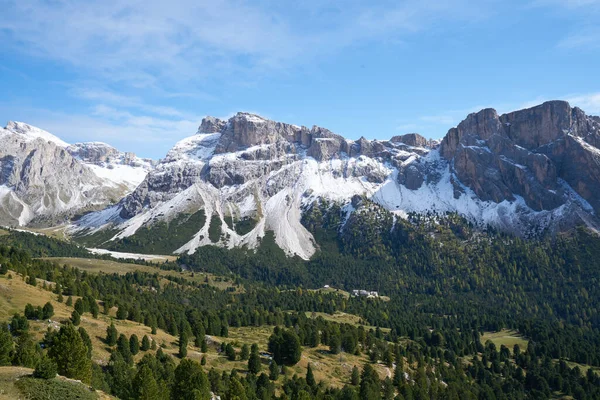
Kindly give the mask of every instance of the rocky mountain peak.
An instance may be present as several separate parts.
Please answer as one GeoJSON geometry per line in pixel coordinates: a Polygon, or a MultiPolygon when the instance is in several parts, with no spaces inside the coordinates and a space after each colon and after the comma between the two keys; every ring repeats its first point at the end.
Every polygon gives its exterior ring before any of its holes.
{"type": "Polygon", "coordinates": [[[516,196],[521,196],[529,207],[535,210],[551,210],[564,203],[564,181],[574,188],[599,212],[600,202],[597,197],[600,184],[600,168],[594,160],[599,151],[596,147],[600,138],[597,119],[586,116],[582,109],[572,108],[566,101],[550,101],[534,107],[505,114],[499,116],[494,109],[486,109],[471,114],[456,127],[451,129],[441,143],[441,155],[451,162],[453,169],[461,183],[473,189],[481,199],[501,202],[505,200],[514,201],[516,196]],[[587,191],[580,191],[581,187],[587,187],[587,191]],[[575,163],[581,167],[568,166],[575,163]]]}
{"type": "Polygon", "coordinates": [[[202,121],[200,126],[198,130],[199,133],[217,133],[222,131],[227,123],[227,121],[217,118],[210,116],[206,116],[202,121]]]}
{"type": "Polygon", "coordinates": [[[28,142],[38,139],[48,142],[50,142],[60,147],[67,147],[69,144],[48,132],[28,124],[21,122],[13,121],[9,121],[4,129],[4,133],[18,135],[20,140],[28,142]]]}
{"type": "Polygon", "coordinates": [[[408,134],[393,136],[390,140],[390,142],[395,143],[401,143],[405,144],[409,146],[418,147],[426,147],[430,145],[430,141],[421,135],[417,133],[408,133],[408,134]]]}

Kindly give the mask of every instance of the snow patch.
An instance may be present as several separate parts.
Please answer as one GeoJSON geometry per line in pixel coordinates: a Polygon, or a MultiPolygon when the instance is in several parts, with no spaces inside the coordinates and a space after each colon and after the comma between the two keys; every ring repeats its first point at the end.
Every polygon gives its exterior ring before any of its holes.
{"type": "Polygon", "coordinates": [[[18,135],[24,140],[28,142],[38,139],[40,139],[51,142],[55,144],[60,147],[68,147],[69,144],[48,132],[36,127],[27,124],[22,122],[10,121],[7,125],[5,129],[8,131],[18,135]]]}

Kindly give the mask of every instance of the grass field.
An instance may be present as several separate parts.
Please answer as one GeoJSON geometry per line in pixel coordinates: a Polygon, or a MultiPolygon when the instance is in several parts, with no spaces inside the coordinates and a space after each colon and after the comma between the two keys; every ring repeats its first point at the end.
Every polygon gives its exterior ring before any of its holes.
{"type": "MultiPolygon", "coordinates": [[[[316,380],[325,382],[329,385],[340,387],[350,382],[352,367],[357,366],[360,370],[365,363],[369,362],[367,355],[362,354],[359,356],[343,353],[335,355],[330,353],[327,346],[322,345],[315,348],[304,347],[302,357],[298,364],[288,369],[288,378],[296,373],[301,376],[305,374],[309,363],[311,364],[316,380]]],[[[223,341],[231,343],[235,346],[241,347],[242,344],[258,344],[260,352],[267,351],[269,337],[274,327],[264,326],[262,327],[251,327],[229,328],[229,338],[214,337],[210,338],[219,343],[223,341]]],[[[233,364],[240,370],[246,370],[246,362],[238,362],[233,363],[226,361],[224,357],[214,357],[209,351],[208,364],[218,369],[223,367],[224,363],[228,363],[230,369],[233,364]]],[[[391,370],[380,364],[372,364],[382,379],[392,374],[391,370]]],[[[268,363],[263,359],[263,369],[268,369],[268,363]]]]}
{"type": "MultiPolygon", "coordinates": [[[[372,329],[375,331],[376,327],[368,325],[361,323],[362,318],[358,316],[353,314],[349,314],[341,312],[337,312],[333,314],[329,314],[321,312],[305,312],[306,316],[310,318],[315,317],[321,317],[326,320],[342,324],[348,324],[356,326],[363,326],[367,330],[372,329]]],[[[388,328],[381,328],[381,331],[386,333],[391,330],[388,328]]]]}
{"type": "Polygon", "coordinates": [[[518,344],[521,350],[526,350],[528,345],[528,340],[522,336],[515,330],[502,330],[498,332],[486,332],[482,335],[480,339],[482,344],[484,344],[489,340],[495,344],[498,350],[502,344],[503,345],[509,348],[512,353],[514,345],[518,344]]]}
{"type": "Polygon", "coordinates": [[[234,288],[236,292],[243,290],[243,287],[236,285],[228,278],[202,273],[196,273],[189,271],[178,272],[162,270],[156,267],[130,263],[122,263],[110,260],[105,260],[90,258],[49,257],[44,259],[49,261],[53,261],[61,265],[65,264],[92,273],[98,273],[102,272],[108,274],[125,274],[129,272],[140,271],[151,273],[158,273],[164,277],[172,276],[176,277],[180,277],[192,282],[205,283],[222,290],[230,288],[234,288]]]}
{"type": "MultiPolygon", "coordinates": [[[[37,287],[26,284],[23,278],[11,271],[12,279],[0,276],[0,321],[6,321],[16,312],[22,313],[26,304],[30,303],[35,306],[42,306],[49,300],[54,307],[55,314],[50,321],[30,321],[30,329],[40,341],[48,327],[59,328],[60,322],[69,318],[73,309],[57,301],[54,293],[42,289],[39,282],[37,287]]],[[[119,332],[129,336],[135,333],[140,339],[147,335],[177,360],[178,346],[178,339],[159,329],[156,335],[152,335],[149,327],[128,320],[115,320],[116,309],[112,309],[109,316],[101,314],[95,320],[88,312],[81,317],[81,326],[86,329],[92,340],[94,348],[92,358],[96,363],[104,364],[109,360],[110,350],[103,341],[106,334],[106,328],[113,322],[119,332]]],[[[316,378],[335,386],[342,386],[349,381],[354,364],[360,368],[369,360],[366,355],[355,356],[346,354],[336,355],[330,354],[326,345],[315,348],[305,348],[300,362],[288,370],[289,378],[295,373],[304,375],[309,362],[313,367],[316,378]]],[[[264,326],[262,327],[251,327],[229,328],[229,337],[210,337],[207,358],[207,368],[215,367],[219,371],[235,369],[246,371],[247,361],[230,361],[218,352],[221,342],[231,342],[239,350],[243,344],[257,343],[261,351],[267,351],[268,339],[274,327],[264,326]]],[[[199,362],[203,355],[191,340],[188,349],[188,357],[199,362]]],[[[358,317],[348,314],[333,318],[339,322],[357,321],[358,317]]],[[[384,365],[375,365],[382,378],[392,373],[384,365]]],[[[268,360],[264,359],[263,365],[265,372],[268,367],[268,360]]],[[[141,351],[135,358],[139,360],[145,354],[141,351]]],[[[280,382],[284,381],[282,376],[280,382]]]]}

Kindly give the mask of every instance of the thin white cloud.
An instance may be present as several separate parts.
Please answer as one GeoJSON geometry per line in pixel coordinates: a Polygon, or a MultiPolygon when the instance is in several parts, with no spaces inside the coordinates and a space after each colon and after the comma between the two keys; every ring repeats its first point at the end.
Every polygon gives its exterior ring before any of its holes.
{"type": "Polygon", "coordinates": [[[171,107],[165,106],[159,106],[147,104],[138,97],[121,95],[107,90],[101,89],[77,88],[72,91],[72,94],[77,97],[82,99],[115,105],[122,107],[132,108],[161,116],[172,117],[183,117],[183,113],[180,111],[171,107]]]}
{"type": "Polygon", "coordinates": [[[566,99],[570,104],[578,107],[585,111],[586,113],[591,114],[600,115],[600,92],[595,92],[597,93],[592,93],[577,95],[568,96],[566,99]]]}
{"type": "Polygon", "coordinates": [[[89,141],[100,141],[108,143],[123,151],[131,151],[145,157],[160,158],[166,154],[166,150],[172,147],[178,140],[195,134],[201,122],[201,118],[194,119],[157,117],[146,114],[135,114],[105,105],[96,105],[89,114],[58,112],[46,109],[31,108],[20,105],[0,104],[0,106],[17,120],[21,120],[50,132],[70,143],[89,141]]]}
{"type": "Polygon", "coordinates": [[[167,82],[187,83],[250,72],[255,76],[258,71],[293,68],[357,43],[376,39],[397,40],[399,35],[429,29],[441,20],[469,20],[484,12],[486,4],[496,0],[487,0],[477,7],[467,0],[413,0],[368,6],[361,2],[349,0],[343,7],[331,2],[310,2],[311,9],[288,2],[278,8],[275,4],[237,0],[182,0],[167,2],[160,0],[66,0],[49,2],[44,0],[7,0],[3,5],[3,17],[0,21],[0,40],[13,45],[13,50],[51,59],[90,71],[107,79],[136,87],[164,87],[167,82]]]}
{"type": "Polygon", "coordinates": [[[535,0],[529,3],[530,7],[554,10],[564,20],[563,27],[566,27],[571,31],[556,43],[556,47],[560,49],[598,49],[600,40],[600,29],[598,29],[598,19],[600,16],[600,0],[535,0]]]}
{"type": "Polygon", "coordinates": [[[596,28],[592,28],[590,29],[586,29],[573,33],[559,41],[557,45],[560,48],[564,48],[571,49],[580,48],[597,49],[600,45],[600,29],[596,28]]]}

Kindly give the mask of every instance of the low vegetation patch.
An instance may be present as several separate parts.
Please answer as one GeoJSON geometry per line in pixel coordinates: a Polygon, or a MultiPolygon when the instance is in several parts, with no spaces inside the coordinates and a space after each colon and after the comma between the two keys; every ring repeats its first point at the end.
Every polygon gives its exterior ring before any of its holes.
{"type": "Polygon", "coordinates": [[[88,387],[78,382],[58,379],[51,379],[47,380],[30,377],[24,377],[15,382],[15,385],[25,397],[30,400],[46,400],[50,399],[73,400],[94,400],[98,399],[98,395],[88,387]]]}

